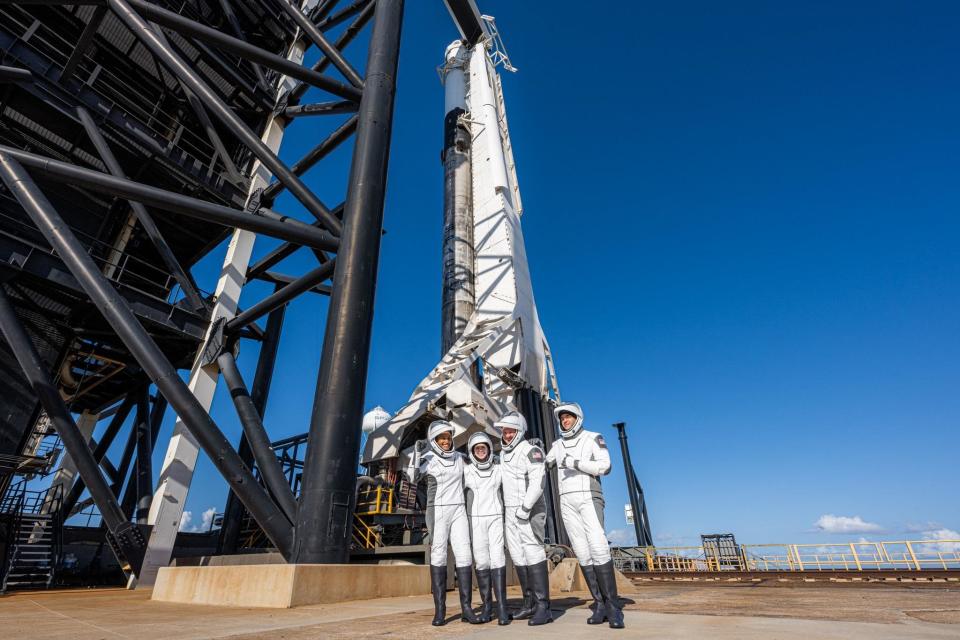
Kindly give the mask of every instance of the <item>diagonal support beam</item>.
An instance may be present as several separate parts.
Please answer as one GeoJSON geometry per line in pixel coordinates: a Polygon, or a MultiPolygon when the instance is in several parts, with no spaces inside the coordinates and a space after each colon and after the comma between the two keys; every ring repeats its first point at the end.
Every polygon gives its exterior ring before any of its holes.
{"type": "MultiPolygon", "coordinates": [[[[334,45],[338,50],[343,51],[348,44],[357,36],[369,20],[373,17],[376,5],[376,1],[370,0],[362,11],[340,36],[334,45]]],[[[301,82],[288,92],[288,104],[296,104],[303,96],[310,87],[309,83],[301,82]]],[[[315,72],[320,73],[324,71],[329,65],[331,61],[328,57],[323,57],[310,68],[315,72]]]]}
{"type": "Polygon", "coordinates": [[[87,51],[95,36],[108,10],[107,6],[100,6],[95,9],[90,20],[85,27],[73,51],[65,64],[59,81],[64,84],[68,79],[72,77],[87,51]]]}
{"type": "Polygon", "coordinates": [[[357,104],[350,101],[339,101],[335,102],[331,102],[303,104],[285,108],[283,112],[283,117],[290,119],[298,117],[328,115],[348,113],[355,113],[357,110],[357,104]]]}
{"type": "MultiPolygon", "coordinates": [[[[222,121],[234,134],[287,188],[295,198],[301,202],[311,214],[324,223],[327,229],[339,236],[341,224],[317,197],[246,125],[199,77],[185,62],[171,51],[143,18],[138,15],[125,0],[108,0],[111,8],[119,18],[133,33],[176,77],[184,82],[200,99],[213,115],[222,121]]],[[[140,6],[147,4],[134,0],[140,6]]]]}
{"type": "MultiPolygon", "coordinates": [[[[126,520],[114,495],[101,473],[88,446],[42,362],[29,336],[20,321],[2,286],[0,286],[0,328],[24,375],[33,389],[76,466],[79,474],[89,488],[92,497],[100,511],[104,522],[110,534],[111,544],[121,563],[134,574],[138,574],[142,563],[146,542],[138,528],[126,520]]],[[[4,180],[13,191],[14,189],[4,166],[2,171],[4,180]]],[[[100,276],[92,260],[89,267],[100,276]]]]}
{"type": "Polygon", "coordinates": [[[96,191],[137,201],[161,211],[167,211],[218,223],[226,226],[239,228],[322,250],[336,250],[339,241],[327,232],[291,218],[279,220],[246,212],[102,173],[6,146],[0,144],[0,153],[14,160],[33,171],[60,181],[96,191]]]}
{"type": "Polygon", "coordinates": [[[175,368],[137,320],[125,301],[100,272],[86,250],[23,168],[8,153],[0,152],[0,177],[70,270],[94,304],[195,437],[218,470],[282,554],[289,555],[292,545],[292,526],[243,463],[219,428],[179,376],[175,368]]]}
{"type": "MultiPolygon", "coordinates": [[[[231,0],[219,0],[219,3],[230,26],[237,38],[244,40],[244,33],[242,27],[230,1],[231,0]]],[[[257,77],[258,83],[262,88],[269,89],[269,84],[261,67],[256,62],[248,61],[257,77]]]]}
{"type": "MultiPolygon", "coordinates": [[[[194,310],[203,309],[205,305],[192,280],[182,267],[151,216],[140,202],[129,201],[132,210],[144,231],[158,252],[162,260],[177,281],[194,310]]],[[[87,134],[108,170],[116,178],[128,179],[123,170],[90,114],[83,106],[77,108],[77,114],[87,134]]]]}
{"type": "Polygon", "coordinates": [[[264,483],[291,522],[296,518],[296,499],[285,477],[281,466],[270,445],[270,441],[260,415],[249,393],[239,370],[233,353],[228,350],[218,357],[221,374],[229,390],[243,429],[244,434],[264,483]]]}
{"type": "Polygon", "coordinates": [[[225,332],[230,333],[240,330],[264,315],[269,313],[276,308],[287,303],[297,296],[312,289],[319,284],[333,275],[335,269],[336,259],[327,262],[283,287],[227,322],[225,328],[225,332]]]}
{"type": "Polygon", "coordinates": [[[313,22],[296,6],[287,0],[277,0],[284,10],[294,21],[297,25],[322,52],[353,86],[359,88],[363,88],[363,80],[357,72],[343,56],[341,52],[331,44],[313,22]]]}
{"type": "Polygon", "coordinates": [[[143,0],[130,0],[127,4],[135,9],[136,13],[159,25],[204,41],[249,60],[261,63],[267,67],[343,98],[358,101],[361,95],[360,90],[347,84],[321,74],[280,56],[270,53],[243,40],[233,37],[184,17],[178,14],[143,0]]]}
{"type": "MultiPolygon", "coordinates": [[[[345,122],[292,166],[291,169],[298,177],[314,166],[346,140],[356,131],[357,123],[357,117],[353,116],[345,122]]],[[[286,186],[282,183],[276,180],[264,190],[261,196],[261,201],[269,206],[277,196],[286,186]]]]}
{"type": "MultiPolygon", "coordinates": [[[[131,393],[125,398],[99,441],[94,448],[92,455],[95,461],[99,464],[105,459],[106,452],[112,444],[134,405],[134,397],[131,393]]],[[[65,515],[70,514],[86,487],[83,478],[78,478],[74,482],[62,504],[62,510],[65,515]]]]}

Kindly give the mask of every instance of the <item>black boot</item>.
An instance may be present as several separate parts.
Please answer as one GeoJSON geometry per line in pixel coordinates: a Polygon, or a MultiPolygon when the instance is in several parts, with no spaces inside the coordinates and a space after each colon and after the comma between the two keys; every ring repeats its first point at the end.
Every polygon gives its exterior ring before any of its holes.
{"type": "Polygon", "coordinates": [[[622,609],[617,590],[615,571],[612,560],[605,564],[595,566],[599,587],[604,599],[604,606],[609,624],[609,628],[619,629],[624,628],[624,623],[622,609]]]}
{"type": "Polygon", "coordinates": [[[480,622],[485,623],[489,622],[492,618],[491,581],[491,570],[487,569],[481,570],[477,568],[476,573],[478,589],[481,601],[481,610],[478,615],[480,622]]]}
{"type": "Polygon", "coordinates": [[[549,581],[547,569],[547,562],[546,560],[536,565],[532,565],[527,567],[528,576],[535,599],[535,609],[533,615],[528,621],[528,625],[534,626],[549,623],[553,621],[550,607],[550,600],[549,581]]]}
{"type": "Polygon", "coordinates": [[[607,620],[604,602],[599,587],[596,573],[592,565],[585,566],[581,565],[580,567],[585,580],[594,602],[591,606],[593,612],[587,623],[592,625],[604,623],[607,620]]]}
{"type": "Polygon", "coordinates": [[[496,598],[498,625],[509,625],[512,618],[507,608],[506,595],[506,567],[501,567],[491,570],[491,575],[493,587],[493,591],[496,598]]]}
{"type": "Polygon", "coordinates": [[[520,620],[528,618],[533,614],[535,607],[534,599],[529,578],[529,567],[522,565],[515,565],[518,577],[520,583],[523,600],[521,609],[512,615],[513,620],[520,620]]]}
{"type": "Polygon", "coordinates": [[[457,567],[456,572],[460,598],[461,612],[461,621],[473,624],[478,624],[482,621],[473,613],[471,602],[472,596],[472,567],[468,566],[466,567],[457,567]]]}
{"type": "Polygon", "coordinates": [[[435,615],[431,624],[434,626],[441,626],[445,624],[446,611],[445,600],[446,594],[447,566],[441,566],[441,567],[430,565],[431,583],[431,591],[433,595],[435,610],[435,615]]]}

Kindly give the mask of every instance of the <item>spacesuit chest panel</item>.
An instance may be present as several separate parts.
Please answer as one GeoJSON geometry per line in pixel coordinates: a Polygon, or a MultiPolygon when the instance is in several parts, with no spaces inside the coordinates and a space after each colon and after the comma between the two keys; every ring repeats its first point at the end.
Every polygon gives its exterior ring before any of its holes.
{"type": "MultiPolygon", "coordinates": [[[[559,494],[575,492],[581,492],[588,491],[593,493],[602,494],[602,487],[599,478],[574,468],[558,468],[559,494]]],[[[556,455],[558,462],[565,455],[576,461],[593,460],[592,447],[592,432],[581,431],[574,438],[557,440],[554,446],[557,446],[556,455]]]]}
{"type": "Polygon", "coordinates": [[[467,508],[468,513],[471,517],[490,516],[498,516],[503,514],[503,503],[501,497],[501,465],[495,464],[486,470],[482,470],[471,464],[466,464],[464,472],[464,482],[468,491],[467,508]]]}
{"type": "Polygon", "coordinates": [[[427,483],[427,506],[432,507],[454,506],[464,504],[463,476],[463,461],[460,455],[446,458],[428,453],[420,465],[427,483]]]}

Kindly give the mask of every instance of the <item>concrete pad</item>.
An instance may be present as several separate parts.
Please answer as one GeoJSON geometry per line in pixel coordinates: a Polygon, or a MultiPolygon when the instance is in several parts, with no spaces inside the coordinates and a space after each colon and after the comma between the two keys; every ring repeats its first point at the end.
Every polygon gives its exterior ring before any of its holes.
{"type": "Polygon", "coordinates": [[[161,602],[206,605],[244,607],[287,608],[313,604],[323,604],[357,600],[429,594],[430,590],[429,569],[425,566],[405,565],[269,565],[204,566],[200,567],[166,567],[160,569],[151,599],[161,602]]]}

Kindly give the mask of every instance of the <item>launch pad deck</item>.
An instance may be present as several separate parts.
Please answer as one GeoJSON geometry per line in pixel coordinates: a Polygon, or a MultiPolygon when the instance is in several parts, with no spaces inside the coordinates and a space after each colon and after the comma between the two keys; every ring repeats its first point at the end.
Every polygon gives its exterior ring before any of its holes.
{"type": "MultiPolygon", "coordinates": [[[[454,592],[448,593],[448,626],[431,628],[432,604],[429,596],[382,599],[274,610],[170,604],[151,601],[147,592],[117,589],[23,592],[0,598],[0,621],[10,637],[81,640],[111,638],[134,638],[138,640],[211,638],[296,640],[311,638],[418,637],[544,637],[562,633],[565,638],[616,637],[731,639],[858,639],[881,640],[960,638],[960,586],[918,587],[877,583],[842,588],[818,586],[767,588],[748,585],[719,586],[646,583],[625,594],[627,630],[615,632],[604,627],[589,627],[583,622],[587,615],[583,592],[553,599],[554,624],[534,629],[519,621],[504,629],[492,624],[474,626],[458,623],[454,592]]],[[[517,591],[511,588],[511,604],[516,604],[517,591]]]]}

